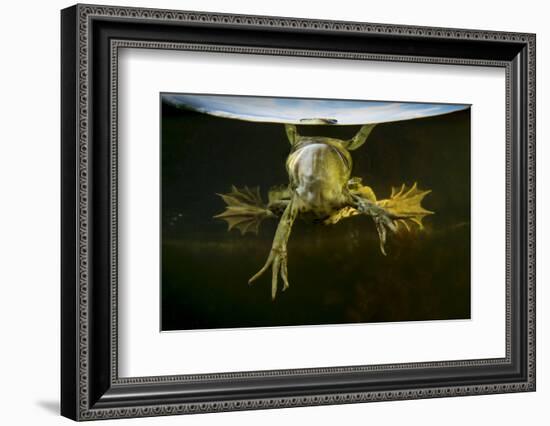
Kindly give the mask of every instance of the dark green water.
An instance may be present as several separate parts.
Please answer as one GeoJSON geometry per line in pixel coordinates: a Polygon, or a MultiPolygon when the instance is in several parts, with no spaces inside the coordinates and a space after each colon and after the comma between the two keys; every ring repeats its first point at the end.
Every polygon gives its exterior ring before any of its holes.
{"type": "MultiPolygon", "coordinates": [[[[237,229],[227,233],[227,223],[211,217],[224,210],[224,202],[214,194],[229,191],[230,186],[260,186],[264,200],[270,186],[288,183],[284,165],[289,149],[283,125],[245,122],[178,110],[162,104],[162,281],[162,330],[248,327],[453,319],[470,319],[470,111],[466,110],[436,117],[377,125],[362,148],[353,152],[354,166],[353,176],[361,176],[380,198],[388,197],[392,186],[417,182],[420,189],[433,189],[422,204],[437,214],[425,218],[425,230],[389,236],[386,246],[387,258],[380,253],[376,232],[370,217],[354,217],[330,227],[296,220],[288,245],[290,288],[271,302],[271,278],[269,272],[249,288],[246,281],[266,262],[277,221],[264,221],[258,234],[241,236],[237,229]]],[[[360,126],[301,126],[301,134],[350,138],[360,126]]]]}

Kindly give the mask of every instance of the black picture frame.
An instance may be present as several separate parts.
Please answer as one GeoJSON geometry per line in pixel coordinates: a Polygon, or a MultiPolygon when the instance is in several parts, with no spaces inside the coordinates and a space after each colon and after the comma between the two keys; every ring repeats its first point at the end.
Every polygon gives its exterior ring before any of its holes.
{"type": "Polygon", "coordinates": [[[62,186],[61,379],[61,414],[75,420],[84,420],[254,409],[528,391],[535,391],[535,35],[531,34],[255,16],[84,5],[76,5],[61,11],[62,186]],[[506,206],[506,354],[505,358],[364,366],[328,366],[321,368],[198,375],[118,378],[117,337],[117,163],[116,128],[117,52],[120,47],[174,49],[336,58],[355,60],[380,60],[501,67],[506,70],[506,206]]]}

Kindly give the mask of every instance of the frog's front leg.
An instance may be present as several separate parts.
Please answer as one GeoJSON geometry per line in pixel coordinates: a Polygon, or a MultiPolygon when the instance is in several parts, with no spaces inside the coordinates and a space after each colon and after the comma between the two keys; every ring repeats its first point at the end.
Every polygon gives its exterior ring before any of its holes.
{"type": "Polygon", "coordinates": [[[386,237],[388,228],[391,232],[396,232],[397,226],[394,221],[394,217],[388,210],[365,198],[356,196],[352,196],[355,207],[359,212],[372,217],[375,223],[379,237],[380,247],[382,254],[386,255],[385,248],[386,237]]]}
{"type": "Polygon", "coordinates": [[[291,230],[297,214],[297,210],[295,206],[294,198],[292,198],[286,207],[277,227],[271,250],[267,260],[263,267],[248,281],[250,285],[263,274],[271,265],[272,269],[272,289],[271,296],[274,301],[277,292],[278,276],[280,274],[283,281],[283,291],[289,287],[287,265],[287,244],[291,230]]]}

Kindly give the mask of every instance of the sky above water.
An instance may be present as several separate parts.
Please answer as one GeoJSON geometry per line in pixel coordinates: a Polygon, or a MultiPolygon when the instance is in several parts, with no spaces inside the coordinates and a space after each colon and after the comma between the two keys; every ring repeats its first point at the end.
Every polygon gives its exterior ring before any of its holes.
{"type": "Polygon", "coordinates": [[[163,100],[179,108],[183,108],[221,117],[257,122],[264,122],[298,124],[321,124],[354,125],[400,121],[440,115],[462,110],[471,107],[466,104],[455,104],[375,101],[342,100],[289,98],[215,95],[163,94],[163,100]]]}

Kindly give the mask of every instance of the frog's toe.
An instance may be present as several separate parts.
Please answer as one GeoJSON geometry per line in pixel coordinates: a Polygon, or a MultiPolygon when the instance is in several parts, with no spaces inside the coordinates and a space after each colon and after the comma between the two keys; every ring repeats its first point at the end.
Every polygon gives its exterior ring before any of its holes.
{"type": "Polygon", "coordinates": [[[281,268],[281,274],[283,281],[283,286],[282,291],[284,291],[288,288],[289,288],[288,276],[287,265],[287,259],[285,256],[282,261],[281,268]]]}

